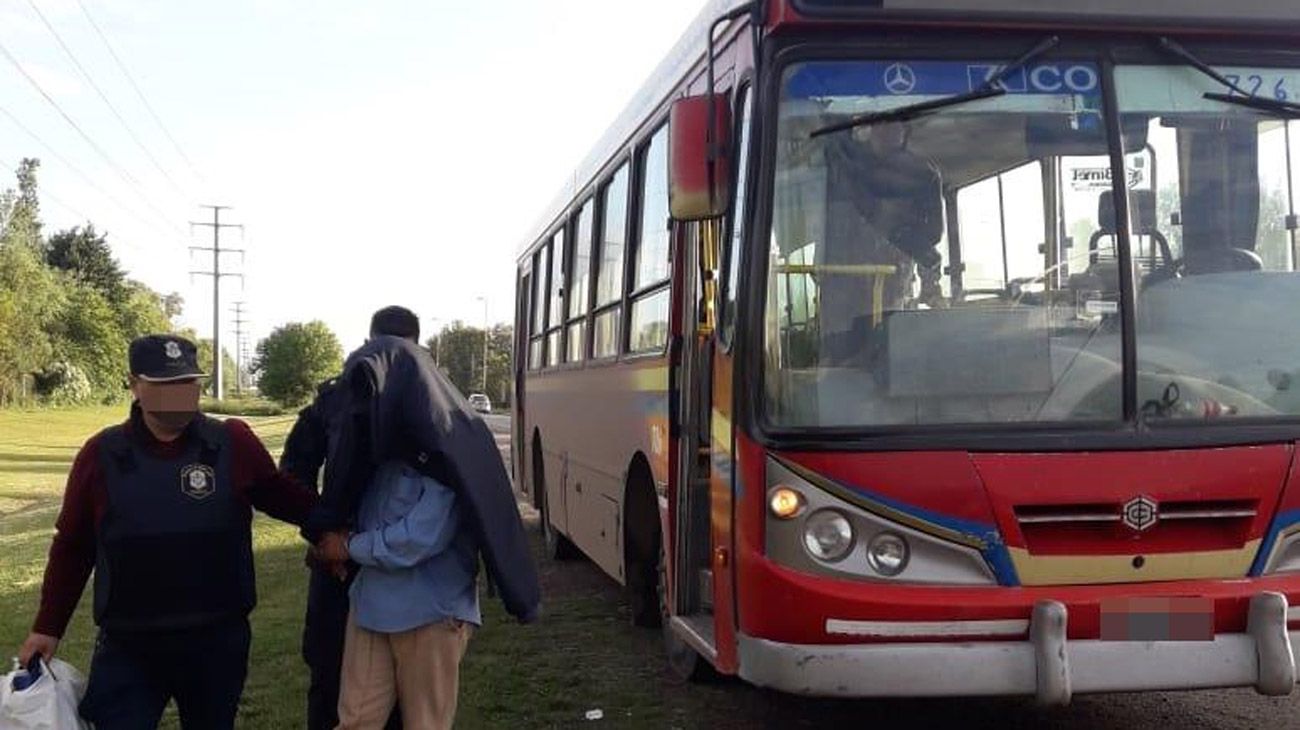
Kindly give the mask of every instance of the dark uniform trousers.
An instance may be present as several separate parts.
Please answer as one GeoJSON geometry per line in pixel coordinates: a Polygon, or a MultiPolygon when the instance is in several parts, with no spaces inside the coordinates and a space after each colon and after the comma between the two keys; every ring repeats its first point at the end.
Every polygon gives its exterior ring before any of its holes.
{"type": "Polygon", "coordinates": [[[168,700],[175,699],[183,730],[229,730],[235,726],[235,718],[247,671],[250,643],[250,631],[247,619],[240,618],[219,625],[187,630],[140,633],[124,633],[100,630],[91,664],[89,684],[80,708],[83,717],[94,724],[96,730],[152,730],[157,727],[168,700]]]}
{"type": "Polygon", "coordinates": [[[303,657],[310,670],[310,684],[308,692],[308,730],[332,730],[336,725],[345,627],[349,608],[348,585],[324,570],[314,567],[311,572],[303,637],[303,657]]]}

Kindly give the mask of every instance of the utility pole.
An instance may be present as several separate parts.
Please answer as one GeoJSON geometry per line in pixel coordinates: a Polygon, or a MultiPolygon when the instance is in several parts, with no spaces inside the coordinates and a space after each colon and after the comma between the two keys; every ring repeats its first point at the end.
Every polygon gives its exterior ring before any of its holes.
{"type": "Polygon", "coordinates": [[[441,354],[441,347],[442,331],[438,325],[442,322],[441,318],[434,317],[430,319],[436,331],[435,339],[434,340],[435,344],[433,353],[436,365],[440,370],[442,366],[440,354],[441,354]]]}
{"type": "Polygon", "coordinates": [[[476,298],[484,304],[483,349],[482,378],[481,394],[487,394],[488,343],[489,334],[488,329],[488,303],[486,298],[481,296],[476,298]]]}
{"type": "Polygon", "coordinates": [[[243,308],[245,303],[241,301],[234,303],[233,311],[235,316],[234,322],[236,339],[236,374],[235,389],[237,397],[243,397],[244,366],[245,356],[245,326],[248,322],[244,318],[245,312],[243,308]]]}
{"type": "Polygon", "coordinates": [[[190,275],[211,276],[213,280],[213,391],[214,399],[221,400],[223,391],[222,352],[220,345],[220,282],[223,277],[238,276],[242,283],[243,275],[239,273],[222,273],[221,268],[221,253],[240,253],[242,262],[243,249],[225,249],[221,247],[220,235],[223,228],[238,228],[242,231],[244,226],[236,224],[225,224],[220,221],[221,210],[229,210],[231,206],[211,205],[203,205],[199,207],[211,209],[213,214],[213,222],[190,222],[191,230],[194,226],[211,227],[213,234],[213,243],[211,247],[190,247],[191,251],[211,252],[213,256],[213,266],[211,271],[192,271],[190,275]]]}

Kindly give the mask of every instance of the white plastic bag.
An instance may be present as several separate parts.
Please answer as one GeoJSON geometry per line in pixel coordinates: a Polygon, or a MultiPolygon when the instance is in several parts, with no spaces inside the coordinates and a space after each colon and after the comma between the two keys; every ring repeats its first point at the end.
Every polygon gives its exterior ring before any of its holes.
{"type": "Polygon", "coordinates": [[[54,659],[48,663],[41,661],[41,674],[35,682],[23,690],[13,689],[13,680],[24,670],[16,670],[0,677],[0,730],[89,730],[91,726],[79,717],[78,707],[86,685],[85,677],[73,666],[59,659],[54,659]]]}

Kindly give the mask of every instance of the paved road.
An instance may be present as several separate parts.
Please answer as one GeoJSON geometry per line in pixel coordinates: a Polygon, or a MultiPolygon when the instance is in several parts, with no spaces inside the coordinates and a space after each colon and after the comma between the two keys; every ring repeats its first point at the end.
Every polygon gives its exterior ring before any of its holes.
{"type": "Polygon", "coordinates": [[[501,452],[502,458],[508,473],[511,469],[510,443],[511,439],[511,416],[507,414],[484,415],[484,419],[496,438],[497,444],[501,452]]]}
{"type": "MultiPolygon", "coordinates": [[[[664,696],[672,705],[681,702],[684,722],[678,727],[729,728],[870,727],[887,721],[891,728],[995,728],[1000,729],[1041,728],[1117,730],[1123,728],[1174,730],[1209,728],[1239,730],[1300,728],[1300,691],[1287,698],[1262,697],[1249,690],[1078,696],[1069,708],[1046,710],[1023,698],[932,700],[859,701],[813,701],[759,690],[735,681],[701,686],[679,683],[665,671],[662,679],[664,696]],[[705,696],[703,703],[692,702],[680,693],[705,696]]],[[[612,605],[623,600],[619,588],[590,562],[582,560],[546,565],[547,582],[607,596],[612,605]]],[[[628,627],[625,646],[608,648],[612,652],[641,651],[647,653],[646,661],[657,661],[658,642],[645,638],[644,631],[628,627]]],[[[509,416],[490,416],[486,419],[508,459],[510,428],[509,416]]]]}

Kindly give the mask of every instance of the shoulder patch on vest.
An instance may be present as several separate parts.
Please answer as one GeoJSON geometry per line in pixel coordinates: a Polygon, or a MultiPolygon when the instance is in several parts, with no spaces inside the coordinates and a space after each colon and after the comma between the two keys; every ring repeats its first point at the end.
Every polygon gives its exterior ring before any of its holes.
{"type": "Polygon", "coordinates": [[[188,496],[197,500],[204,500],[215,492],[216,479],[215,470],[206,464],[192,464],[183,468],[180,473],[181,491],[188,496]]]}

